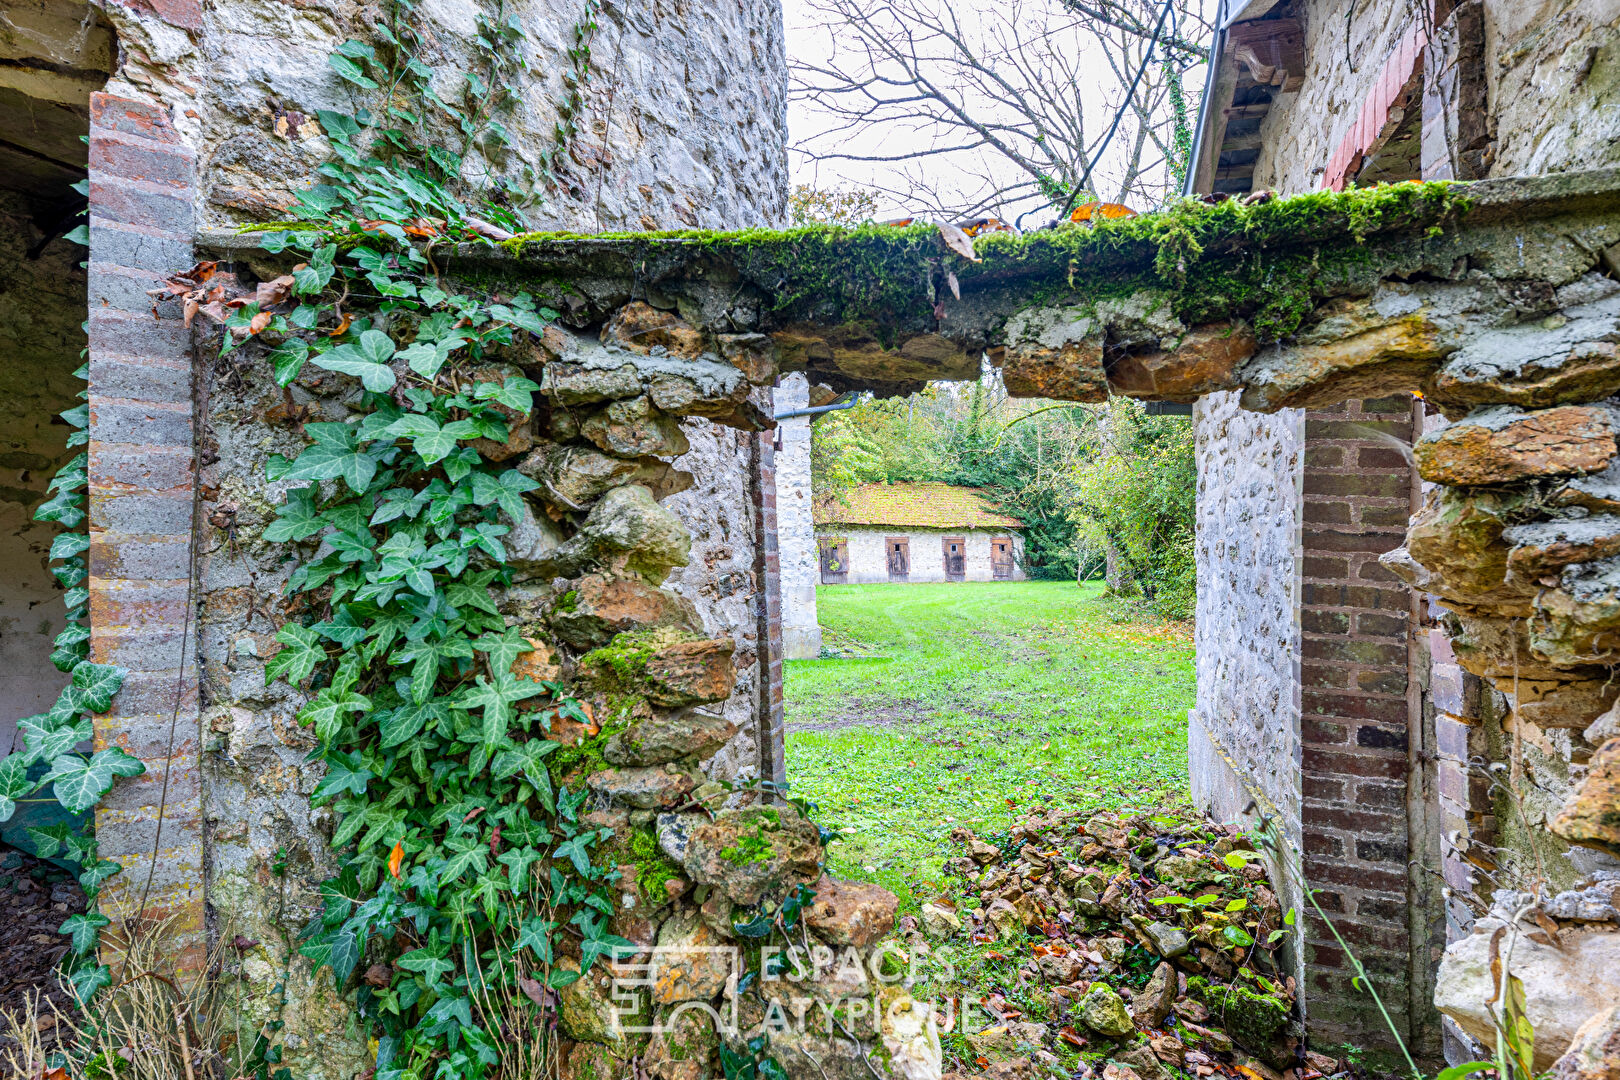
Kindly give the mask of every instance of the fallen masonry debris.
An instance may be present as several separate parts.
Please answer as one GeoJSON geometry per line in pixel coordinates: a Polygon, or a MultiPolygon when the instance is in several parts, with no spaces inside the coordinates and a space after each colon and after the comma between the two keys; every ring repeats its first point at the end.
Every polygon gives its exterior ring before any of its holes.
{"type": "Polygon", "coordinates": [[[902,931],[914,946],[926,940],[963,980],[963,1023],[945,1038],[947,1078],[1099,1077],[1108,1080],[1169,1080],[1170,1076],[1232,1077],[1238,1080],[1312,1080],[1352,1072],[1353,1066],[1305,1049],[1294,984],[1279,951],[1296,914],[1282,906],[1251,840],[1234,826],[1213,824],[1182,810],[1115,814],[1046,810],[1019,820],[1006,834],[979,836],[962,826],[950,834],[962,854],[947,861],[945,870],[962,883],[901,920],[902,931]],[[968,1002],[983,1003],[978,1025],[968,1002]]]}

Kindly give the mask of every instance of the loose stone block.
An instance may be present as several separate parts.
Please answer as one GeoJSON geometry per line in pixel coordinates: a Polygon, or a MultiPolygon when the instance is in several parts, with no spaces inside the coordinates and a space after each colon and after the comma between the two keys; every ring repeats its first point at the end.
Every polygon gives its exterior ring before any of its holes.
{"type": "Polygon", "coordinates": [[[1173,350],[1126,355],[1113,363],[1108,372],[1108,382],[1115,392],[1128,396],[1160,400],[1190,402],[1205,394],[1232,389],[1239,385],[1236,376],[1236,367],[1256,352],[1257,340],[1253,332],[1244,326],[1221,323],[1196,328],[1185,336],[1173,350]]]}
{"type": "Polygon", "coordinates": [[[1538,477],[1591,473],[1603,469],[1617,453],[1617,418],[1614,410],[1604,404],[1563,406],[1531,412],[1508,406],[1481,410],[1442,430],[1423,437],[1413,448],[1420,475],[1427,481],[1461,486],[1508,483],[1538,477]]]}

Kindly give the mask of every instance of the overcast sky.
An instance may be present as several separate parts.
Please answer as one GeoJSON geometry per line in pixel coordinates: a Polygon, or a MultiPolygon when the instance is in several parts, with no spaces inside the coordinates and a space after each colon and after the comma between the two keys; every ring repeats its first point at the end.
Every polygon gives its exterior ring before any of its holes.
{"type": "MultiPolygon", "coordinates": [[[[1074,90],[1084,107],[1088,137],[1094,140],[1104,132],[1123,98],[1123,89],[1089,33],[1054,0],[924,0],[936,4],[952,3],[969,31],[982,33],[1016,11],[1018,27],[1048,27],[1052,46],[1072,58],[1073,69],[1082,73],[1074,90]]],[[[1022,172],[989,147],[933,156],[909,165],[842,160],[818,161],[798,152],[790,154],[793,183],[808,183],[823,189],[852,187],[907,188],[901,170],[922,171],[942,192],[966,195],[985,188],[985,175],[1002,184],[1022,178],[1022,172]]],[[[795,100],[789,107],[789,144],[839,150],[846,153],[893,155],[938,146],[938,134],[890,123],[878,131],[811,141],[835,122],[808,102],[795,100]]],[[[829,32],[810,0],[784,0],[788,57],[819,65],[840,54],[848,60],[853,34],[846,27],[829,32]]],[[[1134,131],[1129,115],[1098,168],[1094,186],[1111,199],[1122,177],[1123,154],[1134,131]]],[[[904,196],[881,194],[880,217],[898,216],[926,209],[905,203],[904,196]]],[[[1203,68],[1188,71],[1185,91],[1195,114],[1202,88],[1203,68]]],[[[1033,199],[1018,205],[1006,204],[1003,211],[1009,216],[1038,205],[1033,199]]],[[[1161,159],[1151,145],[1141,160],[1144,165],[1161,159]]],[[[962,104],[973,111],[987,106],[969,97],[962,104]]],[[[1025,223],[1034,225],[1037,214],[1025,223]]]]}

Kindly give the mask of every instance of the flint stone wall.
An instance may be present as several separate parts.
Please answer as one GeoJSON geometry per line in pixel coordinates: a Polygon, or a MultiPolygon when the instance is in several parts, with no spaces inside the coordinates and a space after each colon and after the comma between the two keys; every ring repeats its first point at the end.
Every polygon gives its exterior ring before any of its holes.
{"type": "MultiPolygon", "coordinates": [[[[812,416],[784,419],[776,425],[777,449],[775,455],[778,533],[782,589],[782,646],[785,659],[813,659],[819,656],[823,641],[817,615],[816,587],[819,582],[819,564],[814,535],[811,471],[812,416]]],[[[784,375],[775,391],[775,406],[779,413],[809,408],[809,382],[803,373],[784,375]]]]}

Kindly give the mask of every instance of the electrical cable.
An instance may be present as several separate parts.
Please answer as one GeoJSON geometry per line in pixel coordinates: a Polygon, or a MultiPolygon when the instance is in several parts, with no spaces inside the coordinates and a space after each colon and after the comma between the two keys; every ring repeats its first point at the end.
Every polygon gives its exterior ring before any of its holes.
{"type": "Polygon", "coordinates": [[[1176,0],[1166,0],[1160,12],[1146,53],[1127,92],[1127,96],[1117,112],[1097,152],[1090,159],[1080,181],[1073,189],[1058,215],[1058,220],[1062,221],[1069,213],[1080,192],[1086,190],[1096,162],[1105,152],[1126,112],[1132,104],[1137,89],[1148,65],[1151,61],[1164,23],[1176,0]]]}

